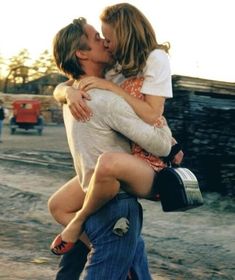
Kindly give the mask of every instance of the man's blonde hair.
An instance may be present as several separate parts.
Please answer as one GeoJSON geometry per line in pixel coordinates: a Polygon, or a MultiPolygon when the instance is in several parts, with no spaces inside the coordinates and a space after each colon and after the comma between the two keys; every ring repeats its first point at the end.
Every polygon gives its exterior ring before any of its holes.
{"type": "Polygon", "coordinates": [[[69,77],[74,79],[78,79],[81,75],[85,74],[79,61],[76,55],[76,50],[88,50],[90,49],[87,42],[87,35],[84,29],[84,25],[87,23],[85,18],[79,18],[72,21],[74,22],[70,24],[63,28],[58,32],[54,38],[53,43],[53,53],[54,57],[57,67],[69,77]]]}

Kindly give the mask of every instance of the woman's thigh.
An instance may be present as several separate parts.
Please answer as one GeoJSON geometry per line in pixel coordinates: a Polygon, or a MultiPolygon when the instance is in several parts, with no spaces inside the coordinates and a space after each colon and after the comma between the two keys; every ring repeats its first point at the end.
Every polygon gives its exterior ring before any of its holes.
{"type": "Polygon", "coordinates": [[[125,190],[131,193],[140,197],[145,197],[149,195],[151,191],[152,186],[155,173],[151,166],[145,162],[145,161],[134,156],[126,153],[105,153],[102,160],[110,167],[108,168],[111,175],[121,182],[124,182],[125,190]]]}
{"type": "Polygon", "coordinates": [[[75,176],[61,187],[61,188],[52,195],[49,201],[49,205],[51,205],[51,207],[59,207],[59,209],[63,212],[69,213],[74,212],[78,210],[82,207],[85,195],[84,191],[82,189],[77,176],[75,176]]]}

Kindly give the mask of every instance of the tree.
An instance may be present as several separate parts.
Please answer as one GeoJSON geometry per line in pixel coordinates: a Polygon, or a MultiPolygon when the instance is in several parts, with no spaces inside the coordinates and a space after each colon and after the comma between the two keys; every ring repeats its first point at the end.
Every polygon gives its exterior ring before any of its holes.
{"type": "Polygon", "coordinates": [[[4,78],[7,66],[6,67],[6,62],[2,55],[0,55],[0,91],[4,90],[3,89],[4,78]]]}
{"type": "Polygon", "coordinates": [[[32,65],[33,68],[37,70],[34,75],[34,79],[41,77],[41,76],[56,72],[58,72],[56,65],[52,56],[48,50],[45,50],[39,57],[32,65]]]}
{"type": "Polygon", "coordinates": [[[5,61],[3,57],[0,55],[0,79],[4,78],[3,77],[3,74],[5,65],[5,61]]]}
{"type": "MultiPolygon", "coordinates": [[[[4,82],[3,89],[5,93],[10,86],[20,88],[23,83],[23,85],[28,82],[39,78],[45,75],[53,73],[58,73],[56,65],[52,56],[48,50],[46,50],[40,54],[39,59],[38,57],[32,64],[28,49],[22,49],[18,54],[10,58],[7,64],[7,74],[4,82]]],[[[1,69],[1,59],[0,61],[0,71],[1,69]]]]}
{"type": "Polygon", "coordinates": [[[30,60],[29,51],[26,49],[22,49],[18,54],[10,58],[9,68],[14,68],[20,65],[28,65],[30,60]]]}
{"type": "Polygon", "coordinates": [[[15,84],[19,83],[23,83],[24,84],[28,79],[29,71],[28,73],[29,66],[26,65],[29,64],[30,56],[29,58],[29,53],[27,49],[22,49],[18,54],[10,58],[10,62],[8,66],[9,69],[8,74],[6,79],[7,79],[14,83],[15,84]]]}

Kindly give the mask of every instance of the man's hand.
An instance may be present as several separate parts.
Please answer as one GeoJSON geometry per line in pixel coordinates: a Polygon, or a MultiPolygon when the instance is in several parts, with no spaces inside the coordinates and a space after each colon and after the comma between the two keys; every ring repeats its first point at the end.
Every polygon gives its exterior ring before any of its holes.
{"type": "Polygon", "coordinates": [[[89,121],[91,116],[92,116],[92,112],[90,108],[87,105],[86,100],[92,100],[87,92],[76,89],[70,86],[67,86],[65,95],[67,103],[72,115],[73,115],[76,120],[84,122],[87,121],[89,121]]]}

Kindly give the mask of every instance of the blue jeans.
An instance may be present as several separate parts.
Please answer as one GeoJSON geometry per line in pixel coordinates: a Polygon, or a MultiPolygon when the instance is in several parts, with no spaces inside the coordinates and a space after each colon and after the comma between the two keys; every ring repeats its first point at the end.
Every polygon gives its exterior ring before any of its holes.
{"type": "Polygon", "coordinates": [[[59,265],[59,269],[56,276],[55,280],[78,280],[84,268],[85,264],[87,260],[87,256],[89,252],[89,250],[86,245],[79,240],[75,245],[74,248],[67,253],[61,257],[61,260],[59,265]]]}
{"type": "Polygon", "coordinates": [[[135,278],[133,279],[144,280],[150,280],[151,278],[148,268],[147,258],[145,251],[144,242],[140,234],[142,225],[142,209],[136,198],[126,194],[119,194],[112,200],[96,213],[89,218],[85,224],[85,231],[92,244],[92,249],[89,254],[87,262],[81,279],[86,280],[126,280],[130,267],[135,278]],[[129,229],[127,233],[120,237],[112,232],[113,226],[122,216],[129,220],[129,229]]]}

